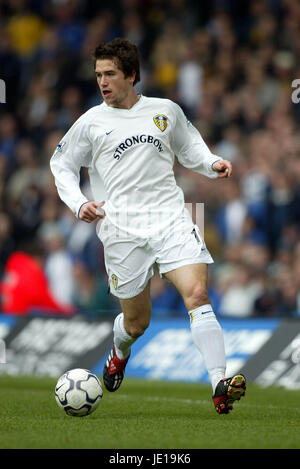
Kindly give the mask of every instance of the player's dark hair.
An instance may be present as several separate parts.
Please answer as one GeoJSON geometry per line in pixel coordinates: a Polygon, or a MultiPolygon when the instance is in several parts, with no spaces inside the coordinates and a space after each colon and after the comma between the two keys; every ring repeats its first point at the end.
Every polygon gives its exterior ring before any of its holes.
{"type": "Polygon", "coordinates": [[[94,66],[98,59],[107,59],[114,60],[119,68],[124,74],[126,78],[132,75],[133,72],[136,72],[135,79],[133,85],[140,81],[140,66],[139,55],[138,50],[136,45],[129,40],[121,38],[116,38],[108,42],[103,42],[99,44],[94,53],[94,66]]]}

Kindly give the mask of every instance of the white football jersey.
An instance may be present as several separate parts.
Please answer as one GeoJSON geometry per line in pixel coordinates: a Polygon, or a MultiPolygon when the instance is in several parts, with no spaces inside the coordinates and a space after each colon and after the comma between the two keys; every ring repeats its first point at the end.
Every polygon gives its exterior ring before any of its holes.
{"type": "Polygon", "coordinates": [[[104,208],[108,220],[114,225],[134,235],[142,235],[157,232],[181,214],[184,209],[184,196],[182,190],[177,186],[173,170],[175,155],[183,166],[211,178],[217,177],[217,173],[212,168],[212,164],[221,158],[211,153],[198,131],[186,118],[181,108],[171,100],[141,96],[135,105],[129,110],[110,107],[103,103],[90,109],[77,120],[60,142],[50,161],[51,168],[60,197],[77,217],[82,204],[88,201],[81,191],[79,183],[80,167],[88,167],[91,191],[95,201],[102,202],[103,185],[107,195],[104,208]]]}

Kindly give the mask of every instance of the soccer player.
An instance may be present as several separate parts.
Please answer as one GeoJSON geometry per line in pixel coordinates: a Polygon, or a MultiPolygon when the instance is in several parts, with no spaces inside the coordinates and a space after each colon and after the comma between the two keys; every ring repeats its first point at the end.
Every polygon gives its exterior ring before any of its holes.
{"type": "Polygon", "coordinates": [[[112,392],[118,389],[124,377],[124,371],[129,358],[132,344],[141,336],[149,325],[151,314],[150,281],[156,270],[177,289],[183,299],[189,315],[192,338],[203,357],[211,380],[214,406],[219,414],[227,414],[232,408],[233,402],[245,394],[246,379],[241,373],[226,379],[225,374],[226,364],[223,333],[211,306],[207,291],[207,267],[213,260],[205,245],[200,232],[185,207],[183,192],[176,184],[173,169],[175,155],[183,166],[210,178],[229,178],[233,172],[231,163],[211,153],[199,133],[186,118],[181,108],[170,100],[143,96],[136,93],[134,86],[140,79],[139,55],[136,46],[126,39],[117,38],[97,47],[94,54],[95,73],[103,100],[101,104],[90,109],[77,120],[59,144],[51,159],[50,163],[59,195],[79,219],[89,223],[97,220],[97,233],[104,246],[105,263],[111,292],[119,299],[122,312],[115,318],[113,330],[113,346],[104,368],[103,378],[106,388],[112,392]],[[87,200],[80,188],[80,167],[88,167],[93,200],[87,200]],[[107,195],[107,201],[100,200],[103,182],[107,195]]]}

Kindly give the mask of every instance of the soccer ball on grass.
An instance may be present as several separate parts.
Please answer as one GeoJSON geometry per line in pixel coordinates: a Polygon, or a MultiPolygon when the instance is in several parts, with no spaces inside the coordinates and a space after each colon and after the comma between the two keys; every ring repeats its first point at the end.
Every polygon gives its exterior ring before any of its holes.
{"type": "Polygon", "coordinates": [[[90,414],[96,410],[102,398],[103,394],[102,386],[97,376],[88,370],[78,368],[65,372],[58,380],[55,389],[55,398],[58,405],[68,415],[82,417],[90,414]]]}

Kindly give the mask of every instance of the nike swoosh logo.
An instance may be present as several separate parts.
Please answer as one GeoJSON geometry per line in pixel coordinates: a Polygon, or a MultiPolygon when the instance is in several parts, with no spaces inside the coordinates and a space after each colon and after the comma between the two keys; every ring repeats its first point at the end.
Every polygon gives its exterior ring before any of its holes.
{"type": "Polygon", "coordinates": [[[208,311],[202,312],[202,316],[204,314],[206,314],[214,311],[210,310],[208,311]]]}
{"type": "Polygon", "coordinates": [[[108,135],[114,130],[110,130],[112,131],[106,132],[106,135],[108,135]]]}

